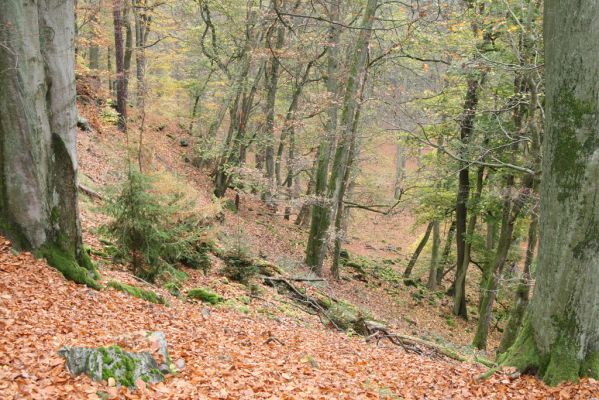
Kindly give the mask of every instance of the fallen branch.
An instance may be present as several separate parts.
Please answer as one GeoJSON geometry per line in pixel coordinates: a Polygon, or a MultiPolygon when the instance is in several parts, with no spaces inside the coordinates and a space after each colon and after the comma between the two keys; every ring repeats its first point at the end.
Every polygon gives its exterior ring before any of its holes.
{"type": "Polygon", "coordinates": [[[284,278],[291,281],[304,282],[326,282],[326,280],[322,278],[311,278],[293,277],[286,277],[284,278]]]}
{"type": "Polygon", "coordinates": [[[80,183],[78,186],[79,190],[80,190],[84,193],[90,197],[94,197],[99,199],[101,200],[105,200],[105,197],[99,193],[84,185],[80,183]]]}
{"type": "Polygon", "coordinates": [[[269,277],[264,276],[263,280],[271,282],[271,286],[275,286],[274,282],[279,282],[284,284],[287,288],[294,296],[298,300],[306,304],[311,308],[317,311],[318,315],[323,323],[322,318],[323,314],[329,322],[334,326],[336,330],[343,331],[334,321],[326,310],[315,300],[311,297],[303,293],[296,288],[289,280],[285,278],[281,278],[269,277]]]}

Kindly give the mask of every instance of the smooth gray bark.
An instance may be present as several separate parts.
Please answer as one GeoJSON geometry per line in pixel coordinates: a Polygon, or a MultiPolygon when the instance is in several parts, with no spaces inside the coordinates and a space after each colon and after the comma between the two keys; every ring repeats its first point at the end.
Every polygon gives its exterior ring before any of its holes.
{"type": "Polygon", "coordinates": [[[596,44],[599,40],[599,3],[591,0],[573,1],[547,0],[545,4],[545,17],[546,115],[543,148],[539,255],[535,290],[523,328],[504,362],[523,370],[536,369],[546,382],[553,384],[566,380],[574,380],[583,375],[599,378],[599,185],[597,181],[599,173],[599,59],[596,44]]]}
{"type": "MultiPolygon", "coordinates": [[[[0,231],[13,241],[15,248],[38,251],[41,256],[51,252],[84,264],[88,260],[82,249],[77,196],[76,125],[74,55],[74,5],[72,0],[42,0],[35,3],[12,0],[0,2],[0,95],[0,231]]],[[[86,275],[81,273],[79,281],[86,281],[86,275]]]]}

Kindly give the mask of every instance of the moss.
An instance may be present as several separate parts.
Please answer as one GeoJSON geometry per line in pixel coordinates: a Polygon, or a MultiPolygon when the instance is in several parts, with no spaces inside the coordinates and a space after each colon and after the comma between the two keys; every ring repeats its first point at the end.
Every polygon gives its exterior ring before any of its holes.
{"type": "Polygon", "coordinates": [[[589,120],[588,116],[593,115],[598,106],[594,100],[580,100],[575,93],[575,88],[564,85],[558,91],[552,115],[554,120],[552,130],[557,130],[559,134],[552,134],[556,141],[553,146],[555,150],[552,158],[550,171],[554,173],[560,188],[557,198],[561,203],[572,196],[578,196],[585,172],[585,162],[589,156],[597,147],[597,138],[593,135],[587,135],[585,140],[581,141],[578,136],[581,129],[589,129],[589,120]]]}
{"type": "Polygon", "coordinates": [[[126,293],[130,295],[147,301],[152,303],[165,305],[168,306],[168,302],[161,296],[152,291],[148,290],[142,289],[138,287],[121,283],[116,281],[108,281],[108,286],[115,289],[126,293]]]}
{"type": "Polygon", "coordinates": [[[89,271],[93,274],[94,279],[99,279],[100,275],[95,265],[89,256],[90,250],[89,248],[84,248],[79,258],[79,265],[89,271]]]}
{"type": "Polygon", "coordinates": [[[192,299],[196,299],[206,303],[213,304],[213,305],[221,303],[224,301],[223,297],[207,289],[201,288],[196,288],[191,290],[187,293],[187,297],[192,299]]]}
{"type": "Polygon", "coordinates": [[[599,351],[596,351],[589,354],[581,365],[580,370],[580,376],[586,376],[590,377],[594,379],[599,379],[599,351]]]}
{"type": "Polygon", "coordinates": [[[59,245],[53,244],[55,245],[47,245],[38,250],[37,255],[46,259],[49,265],[50,265],[59,271],[68,279],[80,284],[84,284],[97,290],[101,288],[98,282],[96,282],[94,278],[97,274],[85,268],[78,263],[73,255],[64,250],[59,245]]]}
{"type": "Polygon", "coordinates": [[[523,325],[519,334],[514,344],[506,353],[499,357],[499,364],[504,365],[513,366],[522,372],[529,373],[536,373],[542,365],[541,361],[541,357],[533,336],[533,329],[530,321],[526,320],[523,325]]]}

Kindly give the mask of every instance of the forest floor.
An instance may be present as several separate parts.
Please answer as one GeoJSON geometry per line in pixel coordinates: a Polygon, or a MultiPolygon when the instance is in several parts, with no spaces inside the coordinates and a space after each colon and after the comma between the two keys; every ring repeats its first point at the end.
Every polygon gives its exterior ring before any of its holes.
{"type": "MultiPolygon", "coordinates": [[[[228,300],[217,307],[172,296],[167,290],[138,282],[124,267],[94,256],[104,282],[116,280],[156,291],[169,301],[169,306],[153,304],[111,289],[95,291],[65,280],[59,273],[28,253],[12,251],[9,242],[0,238],[0,399],[76,399],[121,398],[132,399],[290,399],[294,398],[327,399],[385,398],[390,399],[590,399],[599,396],[599,382],[587,379],[550,388],[532,376],[518,376],[507,368],[482,381],[478,377],[488,369],[478,363],[460,362],[427,350],[417,355],[388,341],[366,341],[364,337],[336,331],[322,324],[318,317],[304,312],[271,288],[262,286],[260,295],[252,298],[244,286],[224,280],[218,273],[223,261],[214,257],[210,274],[185,269],[189,277],[181,291],[207,286],[228,300]],[[109,346],[124,334],[141,331],[164,331],[173,360],[183,360],[186,367],[166,381],[132,391],[93,381],[84,376],[71,377],[57,353],[62,346],[109,346]]],[[[375,279],[356,280],[344,269],[342,281],[314,282],[318,289],[363,308],[376,319],[385,321],[392,332],[407,334],[443,344],[462,354],[477,354],[469,347],[476,321],[464,321],[451,317],[450,298],[375,279]]],[[[255,197],[243,193],[239,212],[226,211],[218,238],[242,240],[252,251],[296,276],[308,274],[302,263],[306,232],[266,207],[255,197]]],[[[209,178],[185,160],[191,156],[194,140],[174,123],[149,119],[141,163],[184,183],[200,197],[199,202],[209,208],[212,201],[209,178]],[[184,139],[190,146],[179,146],[184,139]]],[[[78,132],[80,183],[106,196],[107,188],[123,178],[126,137],[100,120],[94,106],[81,104],[81,112],[91,121],[93,132],[78,132]]],[[[347,246],[351,254],[389,262],[392,267],[399,269],[421,232],[409,230],[414,220],[408,213],[391,216],[357,214],[353,223],[359,227],[347,246]]],[[[101,252],[103,245],[97,228],[107,221],[98,209],[99,201],[81,194],[80,205],[85,245],[101,252]]],[[[495,330],[489,339],[492,350],[501,334],[495,330]]],[[[471,303],[476,301],[475,284],[468,289],[471,303]]],[[[414,275],[424,275],[427,266],[423,262],[414,275]]]]}

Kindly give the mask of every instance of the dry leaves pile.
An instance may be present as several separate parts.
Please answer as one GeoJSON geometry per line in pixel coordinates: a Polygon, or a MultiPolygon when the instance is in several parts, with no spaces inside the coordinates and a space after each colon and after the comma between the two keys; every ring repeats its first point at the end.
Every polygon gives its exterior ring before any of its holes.
{"type": "Polygon", "coordinates": [[[272,319],[256,314],[249,316],[225,309],[214,310],[208,315],[200,305],[171,299],[172,307],[154,305],[113,290],[96,291],[65,281],[60,274],[26,253],[12,255],[8,242],[0,240],[0,399],[96,399],[100,390],[117,398],[176,399],[365,399],[369,398],[442,399],[472,398],[499,399],[587,399],[599,396],[599,382],[586,379],[578,383],[549,388],[533,377],[510,379],[508,375],[498,374],[487,381],[477,382],[475,377],[485,370],[480,366],[427,358],[403,352],[400,347],[367,345],[362,338],[351,338],[324,328],[283,317],[272,319]],[[139,330],[159,330],[165,332],[173,359],[184,358],[187,367],[177,375],[168,377],[166,382],[133,391],[108,387],[105,383],[95,382],[84,376],[70,377],[56,351],[63,345],[96,346],[112,344],[118,336],[139,330]]]}

